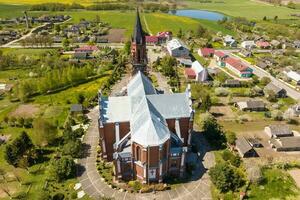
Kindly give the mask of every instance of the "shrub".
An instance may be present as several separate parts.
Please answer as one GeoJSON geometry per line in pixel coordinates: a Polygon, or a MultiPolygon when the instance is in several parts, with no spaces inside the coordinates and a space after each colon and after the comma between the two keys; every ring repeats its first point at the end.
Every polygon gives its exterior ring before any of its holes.
{"type": "Polygon", "coordinates": [[[235,191],[244,184],[244,182],[241,176],[236,170],[236,169],[227,163],[226,162],[224,163],[220,162],[222,163],[217,163],[215,166],[210,169],[209,174],[214,185],[223,193],[230,191],[235,191]]]}

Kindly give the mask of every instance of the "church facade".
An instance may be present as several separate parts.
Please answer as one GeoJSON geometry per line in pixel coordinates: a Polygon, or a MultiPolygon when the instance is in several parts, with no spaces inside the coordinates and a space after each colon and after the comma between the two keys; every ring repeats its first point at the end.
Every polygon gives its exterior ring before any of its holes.
{"type": "Polygon", "coordinates": [[[173,175],[178,176],[183,175],[185,168],[186,155],[191,138],[191,134],[193,127],[193,114],[190,89],[189,87],[184,93],[166,94],[159,94],[150,81],[143,73],[140,67],[146,67],[146,46],[144,43],[145,35],[141,33],[142,29],[138,12],[132,45],[132,54],[133,64],[137,71],[127,86],[127,95],[115,97],[104,97],[99,94],[99,127],[100,143],[102,150],[102,158],[106,160],[114,163],[114,168],[116,179],[131,180],[137,179],[144,183],[155,182],[162,182],[165,175],[173,175]]]}

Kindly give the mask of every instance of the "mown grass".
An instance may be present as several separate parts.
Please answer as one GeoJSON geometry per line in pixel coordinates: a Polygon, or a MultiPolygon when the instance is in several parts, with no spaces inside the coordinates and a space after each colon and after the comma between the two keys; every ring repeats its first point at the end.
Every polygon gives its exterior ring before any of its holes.
{"type": "Polygon", "coordinates": [[[221,1],[212,1],[212,3],[202,3],[198,1],[186,1],[188,8],[195,9],[200,9],[212,11],[216,11],[230,16],[237,17],[245,17],[249,19],[261,19],[265,16],[272,19],[278,15],[279,19],[283,19],[296,18],[289,16],[293,13],[297,13],[297,10],[290,9],[286,7],[280,6],[276,6],[257,1],[243,0],[225,0],[221,1]]]}
{"type": "Polygon", "coordinates": [[[17,4],[14,4],[10,1],[5,2],[8,4],[1,4],[4,2],[0,1],[0,18],[11,18],[18,17],[23,15],[23,11],[27,10],[30,7],[27,5],[22,5],[18,3],[18,1],[14,2],[17,4]]]}
{"type": "Polygon", "coordinates": [[[254,200],[276,199],[290,199],[294,199],[295,195],[299,195],[299,190],[296,186],[293,180],[288,173],[282,170],[278,169],[264,169],[263,172],[263,180],[261,184],[257,185],[251,185],[250,188],[250,194],[248,195],[249,199],[254,200]]]}

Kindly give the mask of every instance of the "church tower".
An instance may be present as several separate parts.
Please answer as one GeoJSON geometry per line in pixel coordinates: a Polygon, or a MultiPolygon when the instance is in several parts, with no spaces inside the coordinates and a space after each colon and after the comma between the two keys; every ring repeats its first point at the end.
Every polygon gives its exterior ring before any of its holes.
{"type": "Polygon", "coordinates": [[[147,64],[147,60],[146,43],[145,35],[143,30],[140,18],[138,9],[137,8],[136,20],[133,34],[131,44],[131,53],[132,59],[133,71],[134,75],[137,71],[140,71],[145,72],[145,68],[147,64]]]}

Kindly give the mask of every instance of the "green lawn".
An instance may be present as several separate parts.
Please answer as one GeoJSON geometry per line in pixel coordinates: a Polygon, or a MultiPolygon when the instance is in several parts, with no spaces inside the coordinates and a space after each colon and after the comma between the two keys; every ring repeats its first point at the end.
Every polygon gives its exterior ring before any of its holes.
{"type": "Polygon", "coordinates": [[[297,14],[297,10],[290,9],[286,7],[280,6],[275,6],[264,3],[261,3],[257,1],[245,0],[230,0],[216,1],[212,1],[212,3],[201,3],[195,0],[196,1],[186,1],[188,8],[196,9],[200,9],[212,11],[216,11],[225,14],[229,16],[239,17],[245,17],[249,19],[262,19],[265,15],[269,18],[274,18],[276,15],[280,19],[294,18],[289,15],[296,12],[297,14]]]}
{"type": "MultiPolygon", "coordinates": [[[[23,16],[23,11],[28,9],[29,7],[30,6],[24,5],[22,5],[18,3],[20,1],[14,2],[18,4],[11,4],[11,1],[7,1],[6,4],[0,4],[0,18],[11,18],[16,17],[23,16]]],[[[3,3],[1,0],[0,3],[3,3]]]]}
{"type": "Polygon", "coordinates": [[[278,199],[295,199],[295,196],[299,195],[299,189],[296,187],[294,182],[287,172],[284,171],[279,169],[266,169],[264,170],[263,171],[263,179],[262,183],[257,186],[258,185],[252,185],[250,186],[250,190],[249,199],[254,200],[278,199]]]}

